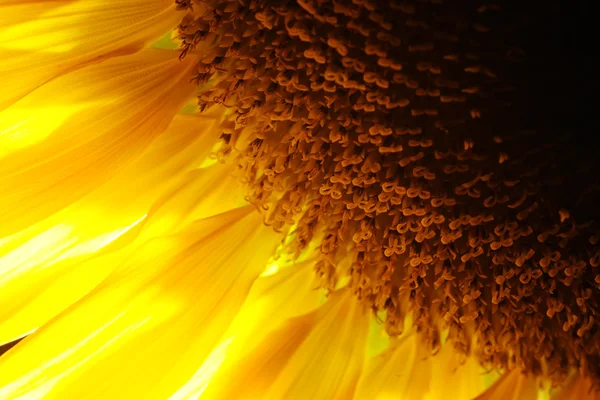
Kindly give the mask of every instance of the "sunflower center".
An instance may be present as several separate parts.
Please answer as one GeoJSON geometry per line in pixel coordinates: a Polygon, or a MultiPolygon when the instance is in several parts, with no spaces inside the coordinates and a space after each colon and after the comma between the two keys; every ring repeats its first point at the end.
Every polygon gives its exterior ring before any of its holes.
{"type": "Polygon", "coordinates": [[[203,46],[196,82],[207,87],[198,98],[201,111],[218,103],[232,109],[222,126],[222,155],[236,157],[240,176],[249,184],[248,199],[262,208],[274,229],[291,230],[290,252],[300,253],[311,243],[318,245],[320,255],[316,268],[326,287],[334,287],[341,278],[348,276],[357,298],[383,313],[389,334],[398,335],[408,312],[433,349],[439,347],[441,331],[463,352],[475,354],[485,367],[522,369],[560,381],[575,367],[584,367],[590,375],[600,379],[598,300],[600,284],[600,255],[598,227],[593,222],[598,193],[597,162],[576,133],[552,117],[567,111],[555,69],[537,70],[548,54],[538,38],[524,33],[535,12],[475,1],[454,3],[437,1],[301,0],[287,5],[273,0],[249,1],[197,1],[180,26],[183,54],[203,46]],[[538,91],[545,85],[550,94],[538,91]]]}

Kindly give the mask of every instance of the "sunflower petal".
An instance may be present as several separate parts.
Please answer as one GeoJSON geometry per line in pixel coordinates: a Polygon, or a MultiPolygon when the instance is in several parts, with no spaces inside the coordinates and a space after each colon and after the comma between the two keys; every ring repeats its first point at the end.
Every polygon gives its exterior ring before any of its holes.
{"type": "Polygon", "coordinates": [[[366,338],[368,331],[368,318],[366,313],[347,289],[332,295],[324,305],[315,311],[289,320],[268,336],[233,368],[223,375],[224,380],[213,380],[201,398],[214,399],[342,399],[351,398],[362,367],[366,345],[366,338]]]}
{"type": "Polygon", "coordinates": [[[52,1],[0,2],[0,21],[13,19],[12,23],[0,24],[0,75],[3,79],[3,89],[0,93],[0,111],[55,76],[90,61],[96,61],[108,55],[133,53],[175,27],[181,17],[175,10],[175,3],[170,0],[121,0],[114,2],[99,0],[52,1]]]}
{"type": "Polygon", "coordinates": [[[231,331],[239,341],[245,335],[251,334],[253,343],[258,343],[269,331],[269,326],[274,328],[281,322],[287,319],[313,311],[319,304],[323,295],[318,288],[318,279],[313,270],[314,260],[307,260],[292,266],[285,267],[272,275],[261,277],[255,281],[245,304],[232,327],[231,331]]]}
{"type": "Polygon", "coordinates": [[[236,363],[286,319],[310,312],[316,308],[321,302],[322,292],[318,289],[317,278],[312,269],[314,261],[308,260],[293,266],[285,267],[272,275],[261,277],[255,281],[246,301],[228,332],[225,339],[215,351],[213,360],[208,360],[178,392],[172,396],[170,400],[191,399],[196,399],[204,392],[211,381],[228,380],[227,370],[235,367],[236,363]]]}
{"type": "Polygon", "coordinates": [[[67,5],[76,0],[0,0],[0,27],[6,28],[6,27],[22,23],[26,21],[31,21],[56,8],[67,5]]]}
{"type": "Polygon", "coordinates": [[[431,378],[432,360],[429,356],[426,347],[420,344],[417,335],[408,333],[409,337],[401,337],[393,346],[382,354],[372,358],[367,364],[366,368],[358,384],[355,396],[355,400],[379,400],[404,399],[419,400],[423,398],[429,389],[431,378]]]}
{"type": "Polygon", "coordinates": [[[218,342],[235,316],[254,280],[260,273],[280,239],[264,224],[252,207],[245,207],[195,223],[180,234],[150,241],[91,293],[59,317],[26,339],[0,360],[0,398],[15,398],[22,395],[34,397],[40,393],[49,398],[167,398],[190,377],[218,342]]]}
{"type": "Polygon", "coordinates": [[[431,385],[430,390],[425,399],[430,400],[461,399],[472,399],[484,391],[486,386],[482,368],[475,359],[471,358],[463,359],[452,346],[450,343],[446,343],[435,357],[433,364],[431,385]]]}
{"type": "Polygon", "coordinates": [[[190,71],[195,65],[192,59],[180,64],[174,52],[165,50],[147,50],[134,55],[117,58],[70,73],[47,84],[0,113],[0,151],[6,154],[0,156],[0,187],[2,191],[0,198],[0,237],[13,233],[47,217],[77,200],[105,182],[121,168],[139,156],[155,137],[165,129],[177,111],[194,89],[188,82],[190,71]]]}
{"type": "Polygon", "coordinates": [[[537,397],[537,387],[535,379],[532,378],[525,375],[519,370],[514,370],[503,375],[491,386],[482,394],[474,400],[535,400],[537,397]]]}
{"type": "MultiPolygon", "coordinates": [[[[130,164],[104,185],[80,201],[45,220],[3,241],[0,246],[0,344],[8,342],[35,329],[86,293],[107,276],[115,262],[107,263],[105,259],[84,263],[88,259],[116,249],[128,243],[142,232],[141,241],[160,235],[170,234],[174,224],[156,223],[155,218],[175,220],[181,219],[186,210],[178,210],[166,201],[151,206],[163,197],[172,195],[173,188],[179,186],[190,170],[196,170],[217,139],[213,126],[218,119],[214,116],[203,117],[182,115],[176,117],[165,131],[136,162],[130,164]],[[144,225],[154,228],[143,230],[144,225]]],[[[216,166],[202,170],[197,178],[196,199],[218,189],[216,182],[227,182],[229,169],[216,166]]],[[[219,213],[217,209],[208,204],[204,217],[219,213]]]]}
{"type": "Polygon", "coordinates": [[[252,343],[258,343],[264,338],[271,328],[275,328],[284,320],[310,312],[317,308],[323,295],[318,288],[318,279],[313,270],[314,260],[307,260],[296,265],[283,268],[273,275],[262,277],[256,280],[243,307],[230,330],[236,340],[247,347],[249,345],[242,340],[250,334],[252,343]]]}

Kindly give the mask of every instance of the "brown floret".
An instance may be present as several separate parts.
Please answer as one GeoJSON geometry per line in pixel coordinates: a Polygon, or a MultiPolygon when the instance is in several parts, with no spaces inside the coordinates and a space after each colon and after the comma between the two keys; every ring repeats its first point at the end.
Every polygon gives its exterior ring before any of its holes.
{"type": "Polygon", "coordinates": [[[447,330],[458,349],[475,354],[486,367],[517,367],[561,381],[572,368],[583,368],[588,375],[600,380],[600,268],[599,229],[594,220],[598,194],[598,161],[586,149],[579,134],[554,121],[556,106],[535,84],[536,48],[531,56],[522,48],[533,44],[522,34],[528,13],[478,1],[300,0],[291,3],[272,0],[196,0],[179,28],[184,55],[201,44],[203,57],[196,80],[204,88],[199,97],[200,110],[220,103],[232,109],[223,125],[223,155],[236,154],[240,175],[248,184],[248,199],[262,208],[275,229],[293,228],[291,250],[299,253],[312,241],[318,242],[321,255],[316,268],[326,287],[333,287],[341,276],[349,275],[357,298],[385,314],[389,334],[399,334],[405,314],[409,313],[433,348],[439,346],[441,331],[447,330]]]}

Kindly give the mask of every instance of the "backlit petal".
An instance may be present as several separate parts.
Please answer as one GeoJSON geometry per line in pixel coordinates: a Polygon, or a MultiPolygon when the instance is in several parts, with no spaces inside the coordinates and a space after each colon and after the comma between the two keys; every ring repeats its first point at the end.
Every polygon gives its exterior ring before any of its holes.
{"type": "Polygon", "coordinates": [[[261,216],[250,206],[198,222],[176,235],[150,241],[92,292],[73,307],[15,347],[0,360],[0,398],[15,398],[23,394],[30,398],[96,398],[100,399],[119,398],[166,398],[184,384],[217,344],[235,316],[254,280],[261,272],[279,240],[269,227],[263,226],[261,216]]]}
{"type": "Polygon", "coordinates": [[[482,368],[475,359],[471,358],[464,360],[464,356],[460,356],[450,343],[446,343],[438,354],[434,358],[430,391],[424,399],[429,400],[464,399],[473,399],[485,390],[485,377],[482,368]]]}
{"type": "Polygon", "coordinates": [[[474,400],[536,400],[538,391],[535,379],[525,375],[518,370],[514,370],[503,375],[490,387],[481,395],[474,400]]]}
{"type": "MultiPolygon", "coordinates": [[[[124,235],[134,239],[141,230],[140,243],[154,236],[172,234],[177,227],[174,222],[166,223],[165,219],[172,221],[185,219],[187,210],[174,207],[163,197],[169,197],[170,202],[176,202],[178,198],[174,190],[182,185],[190,171],[195,170],[197,207],[205,210],[204,217],[228,210],[223,207],[219,210],[210,204],[202,203],[202,197],[221,194],[218,184],[235,181],[228,177],[229,169],[221,165],[201,170],[196,169],[210,150],[217,136],[213,126],[217,116],[181,116],[176,117],[166,130],[137,161],[127,166],[108,182],[78,202],[45,220],[4,240],[0,245],[0,343],[8,342],[36,328],[86,293],[108,274],[115,262],[107,263],[100,260],[84,264],[87,259],[115,250],[130,241],[124,235]]],[[[229,187],[227,194],[236,197],[229,187]]]]}
{"type": "Polygon", "coordinates": [[[368,327],[368,315],[347,289],[332,295],[326,303],[314,312],[289,320],[280,328],[271,333],[227,374],[224,380],[213,381],[202,397],[209,399],[344,399],[351,398],[363,365],[368,327]]]}
{"type": "Polygon", "coordinates": [[[5,27],[22,23],[26,21],[31,21],[51,11],[56,8],[67,5],[75,1],[76,0],[0,0],[0,27],[6,28],[5,27]]]}
{"type": "Polygon", "coordinates": [[[402,337],[382,354],[374,357],[368,362],[365,370],[358,384],[355,397],[356,400],[383,400],[402,399],[419,400],[423,398],[429,389],[431,378],[431,364],[437,362],[429,356],[427,347],[419,343],[418,335],[407,333],[408,337],[402,337]]]}
{"type": "Polygon", "coordinates": [[[0,74],[3,80],[0,95],[0,111],[50,79],[77,66],[90,61],[96,61],[107,55],[130,53],[159,38],[166,32],[176,27],[181,15],[175,11],[175,2],[170,0],[123,0],[115,1],[93,0],[27,1],[19,3],[15,1],[0,2],[0,22],[4,20],[14,20],[9,24],[0,24],[0,74]]]}
{"type": "MultiPolygon", "coordinates": [[[[274,274],[256,280],[244,305],[230,330],[238,345],[248,348],[258,343],[273,329],[286,319],[307,313],[315,309],[321,301],[323,294],[318,288],[318,280],[313,271],[314,261],[308,260],[291,267],[287,267],[274,274]]],[[[235,353],[239,356],[244,350],[240,348],[235,353]]]]}
{"type": "Polygon", "coordinates": [[[189,83],[190,70],[195,66],[192,59],[180,63],[175,52],[166,50],[147,50],[131,56],[120,57],[73,72],[50,82],[0,113],[0,153],[0,190],[0,237],[16,232],[69,205],[105,182],[121,168],[139,156],[158,134],[166,128],[177,111],[194,89],[189,83]]]}
{"type": "Polygon", "coordinates": [[[261,277],[256,280],[244,305],[227,333],[226,338],[215,352],[213,360],[208,360],[194,375],[170,400],[175,400],[196,398],[202,394],[213,377],[216,384],[228,380],[226,371],[231,368],[235,368],[236,363],[266,337],[273,329],[278,327],[282,321],[295,316],[310,312],[320,304],[323,294],[318,288],[318,282],[313,270],[314,260],[308,260],[293,266],[285,267],[272,275],[261,277]]]}

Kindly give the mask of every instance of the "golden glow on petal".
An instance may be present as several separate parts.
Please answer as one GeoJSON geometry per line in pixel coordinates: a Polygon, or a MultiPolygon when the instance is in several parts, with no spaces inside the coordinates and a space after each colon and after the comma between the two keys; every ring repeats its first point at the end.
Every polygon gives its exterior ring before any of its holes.
{"type": "Polygon", "coordinates": [[[450,343],[446,343],[438,354],[436,354],[433,362],[430,392],[425,397],[426,400],[467,399],[472,399],[483,392],[486,386],[484,374],[480,365],[472,358],[468,358],[464,361],[464,356],[460,356],[452,347],[450,343]]]}
{"type": "Polygon", "coordinates": [[[231,176],[231,169],[229,165],[216,165],[207,168],[191,170],[183,176],[156,201],[148,213],[147,222],[144,226],[143,236],[150,237],[176,232],[195,220],[209,217],[236,208],[248,205],[244,201],[242,186],[237,179],[231,176]]]}
{"type": "MultiPolygon", "coordinates": [[[[174,234],[182,230],[194,219],[207,217],[236,208],[243,195],[236,179],[229,176],[230,168],[221,164],[204,170],[194,170],[191,183],[185,174],[180,185],[175,183],[174,188],[167,191],[150,207],[145,203],[142,188],[137,192],[140,196],[140,203],[134,202],[137,207],[119,207],[119,200],[127,198],[135,200],[136,185],[130,185],[131,193],[112,184],[107,187],[115,189],[108,198],[109,191],[100,190],[99,196],[92,196],[65,211],[52,217],[50,221],[65,219],[77,225],[77,232],[84,237],[95,235],[111,226],[117,226],[138,216],[128,228],[122,230],[123,234],[98,251],[91,260],[81,255],[70,258],[63,256],[67,250],[47,253],[42,269],[36,253],[19,252],[34,268],[9,280],[0,291],[0,342],[4,342],[39,326],[94,288],[100,282],[116,267],[137,251],[141,244],[158,236],[174,234]],[[107,200],[104,204],[96,202],[102,199],[107,200]],[[142,213],[149,207],[148,215],[142,213]],[[30,290],[35,287],[39,290],[30,290]]],[[[106,233],[90,241],[97,244],[106,233]]],[[[72,243],[77,242],[78,237],[69,237],[72,243]]],[[[40,229],[47,225],[45,220],[40,229]]],[[[157,181],[156,190],[161,186],[157,181]]]]}
{"type": "Polygon", "coordinates": [[[278,262],[273,262],[269,264],[265,270],[261,275],[262,277],[266,277],[272,275],[273,275],[279,271],[280,270],[280,266],[278,262]]]}
{"type": "Polygon", "coordinates": [[[0,158],[17,150],[29,147],[44,140],[55,130],[67,121],[72,115],[85,108],[86,106],[82,104],[70,104],[72,105],[57,106],[22,108],[17,108],[5,110],[0,117],[0,158]]]}
{"type": "Polygon", "coordinates": [[[419,343],[419,337],[415,334],[407,333],[408,337],[402,337],[389,349],[382,354],[370,359],[358,384],[354,400],[391,400],[400,399],[421,400],[428,393],[431,377],[431,365],[437,361],[429,356],[427,347],[419,343]]]}
{"type": "MultiPolygon", "coordinates": [[[[50,82],[0,113],[0,142],[12,143],[15,133],[14,124],[18,125],[17,131],[32,143],[29,147],[12,152],[0,159],[0,186],[3,190],[0,200],[0,237],[16,232],[67,206],[107,181],[122,167],[136,158],[167,126],[177,111],[194,89],[189,83],[189,74],[195,63],[191,59],[182,63],[176,57],[177,53],[165,50],[147,50],[131,56],[120,57],[73,72],[50,82]],[[46,106],[62,107],[69,112],[62,123],[48,122],[43,112],[39,114],[35,110],[43,110],[46,106]],[[32,116],[24,121],[16,121],[13,116],[21,110],[27,110],[32,116]]],[[[4,152],[12,147],[3,145],[4,152]]]]}
{"type": "Polygon", "coordinates": [[[98,283],[97,274],[92,274],[75,280],[66,278],[74,271],[67,272],[64,268],[58,268],[54,271],[45,269],[65,260],[94,254],[138,224],[141,219],[126,227],[102,234],[90,240],[78,241],[78,237],[72,235],[73,228],[63,225],[56,226],[31,240],[0,259],[0,305],[0,343],[7,343],[36,328],[67,306],[78,297],[75,293],[82,295],[87,287],[86,283],[90,281],[98,283]]]}
{"type": "MultiPolygon", "coordinates": [[[[108,267],[118,262],[86,261],[89,257],[99,257],[130,242],[139,235],[138,244],[154,236],[172,234],[177,227],[172,224],[160,223],[165,218],[178,221],[189,210],[176,208],[178,196],[174,195],[170,202],[160,201],[166,192],[171,197],[173,188],[206,157],[217,135],[213,127],[219,115],[195,116],[188,115],[176,117],[165,131],[140,158],[122,170],[108,182],[78,202],[45,220],[19,233],[0,240],[0,344],[38,327],[90,290],[112,270],[108,267]],[[157,200],[162,202],[152,207],[157,200]]],[[[198,187],[196,199],[204,197],[215,186],[213,181],[228,182],[229,169],[224,166],[199,173],[198,182],[205,182],[205,187],[198,187]]],[[[222,212],[226,208],[204,207],[200,203],[197,207],[206,209],[205,216],[222,212]]],[[[132,248],[110,258],[124,257],[132,248]]]]}
{"type": "Polygon", "coordinates": [[[474,400],[536,400],[538,391],[535,379],[524,375],[518,370],[514,370],[503,375],[489,388],[481,395],[474,400]]]}
{"type": "MultiPolygon", "coordinates": [[[[287,319],[312,311],[320,304],[322,293],[318,288],[318,281],[312,269],[314,262],[310,260],[295,265],[282,267],[279,271],[266,276],[262,274],[255,282],[244,305],[226,335],[228,338],[219,347],[226,346],[227,350],[220,353],[221,359],[216,368],[214,363],[209,370],[211,375],[222,374],[215,377],[214,384],[218,386],[222,380],[228,380],[227,371],[230,367],[236,369],[236,364],[245,356],[274,329],[287,319]]],[[[200,370],[207,370],[207,365],[203,365],[195,377],[186,384],[186,392],[192,392],[198,395],[202,394],[206,388],[207,374],[201,374],[200,370]]]]}
{"type": "Polygon", "coordinates": [[[229,352],[229,348],[234,338],[231,337],[220,343],[213,351],[202,366],[187,383],[180,388],[169,400],[197,399],[203,393],[213,377],[214,377],[225,360],[229,352]]]}
{"type": "Polygon", "coordinates": [[[170,0],[123,0],[115,1],[93,0],[75,0],[71,1],[28,1],[20,5],[15,2],[0,2],[0,21],[13,19],[17,21],[9,24],[0,24],[0,75],[3,79],[3,89],[0,93],[0,110],[4,108],[52,78],[88,61],[96,61],[105,56],[117,53],[131,53],[160,37],[166,32],[176,27],[181,15],[175,11],[175,2],[170,0]]]}
{"type": "Polygon", "coordinates": [[[319,304],[322,293],[318,288],[318,279],[313,272],[314,260],[308,260],[292,266],[285,266],[277,272],[267,276],[262,275],[253,285],[247,300],[230,330],[231,334],[236,336],[237,341],[248,348],[243,336],[248,335],[251,343],[256,343],[266,335],[270,329],[274,329],[281,322],[289,318],[310,312],[316,308],[319,304]]]}
{"type": "Polygon", "coordinates": [[[322,307],[308,314],[288,320],[278,329],[272,332],[246,356],[212,382],[201,399],[314,399],[342,399],[351,398],[363,364],[368,328],[368,315],[346,289],[332,295],[322,307]]]}
{"type": "Polygon", "coordinates": [[[48,382],[53,382],[47,396],[61,398],[138,398],[139,393],[151,393],[158,398],[167,398],[174,393],[190,378],[219,342],[239,309],[253,281],[263,269],[279,240],[252,207],[246,207],[195,223],[180,234],[149,241],[91,293],[56,319],[33,334],[0,360],[0,398],[14,398],[39,390],[48,382]]]}

